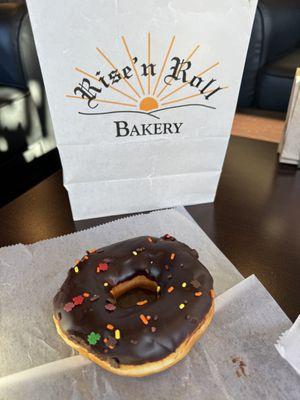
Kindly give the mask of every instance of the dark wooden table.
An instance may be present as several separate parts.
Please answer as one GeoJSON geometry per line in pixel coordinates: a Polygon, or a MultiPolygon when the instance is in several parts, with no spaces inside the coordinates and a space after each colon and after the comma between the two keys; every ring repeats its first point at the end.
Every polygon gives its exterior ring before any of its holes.
{"type": "MultiPolygon", "coordinates": [[[[300,172],[293,167],[280,166],[277,161],[277,145],[271,143],[232,137],[229,146],[215,202],[214,204],[199,205],[186,207],[200,226],[246,278],[254,272],[291,319],[295,320],[300,312],[300,172]]],[[[73,223],[67,194],[62,184],[62,175],[59,171],[0,210],[0,246],[18,243],[32,243],[40,240],[65,234],[111,220],[118,217],[103,218],[73,223]]]]}

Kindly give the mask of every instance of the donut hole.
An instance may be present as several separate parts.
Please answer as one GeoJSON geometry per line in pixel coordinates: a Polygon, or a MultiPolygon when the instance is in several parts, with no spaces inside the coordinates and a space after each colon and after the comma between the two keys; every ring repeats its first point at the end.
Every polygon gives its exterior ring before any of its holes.
{"type": "Polygon", "coordinates": [[[110,293],[115,298],[117,306],[124,308],[128,308],[140,304],[141,309],[145,304],[151,303],[157,300],[157,290],[158,284],[154,281],[150,279],[143,275],[140,275],[128,280],[120,283],[111,289],[110,293]]]}

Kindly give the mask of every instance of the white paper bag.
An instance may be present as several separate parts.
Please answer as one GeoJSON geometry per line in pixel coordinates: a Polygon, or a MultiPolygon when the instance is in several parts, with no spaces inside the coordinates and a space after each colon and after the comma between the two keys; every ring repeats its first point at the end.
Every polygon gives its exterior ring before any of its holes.
{"type": "Polygon", "coordinates": [[[226,151],[257,0],[135,0],[69,0],[63,1],[27,0],[31,20],[46,87],[57,142],[64,170],[64,183],[69,193],[74,219],[79,219],[179,205],[213,201],[226,151]]]}

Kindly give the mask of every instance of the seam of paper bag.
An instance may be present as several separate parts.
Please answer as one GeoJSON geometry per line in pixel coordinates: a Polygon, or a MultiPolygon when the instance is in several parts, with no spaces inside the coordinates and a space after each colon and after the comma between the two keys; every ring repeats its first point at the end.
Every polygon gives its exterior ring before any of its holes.
{"type": "MultiPolygon", "coordinates": [[[[93,147],[107,145],[112,146],[123,146],[125,142],[116,143],[116,141],[105,141],[103,142],[95,142],[92,144],[89,142],[57,142],[58,147],[63,146],[61,147],[67,146],[65,147],[78,146],[89,146],[93,147]]],[[[179,137],[175,139],[177,140],[172,140],[171,144],[178,142],[189,140],[194,142],[201,142],[208,139],[220,139],[229,140],[228,135],[224,136],[225,135],[217,135],[215,136],[201,136],[201,138],[187,137],[179,137]]],[[[148,146],[153,143],[162,144],[171,140],[169,138],[159,139],[153,139],[151,140],[139,137],[139,139],[126,139],[126,144],[144,144],[148,146]]]]}
{"type": "Polygon", "coordinates": [[[65,182],[65,177],[64,180],[64,184],[68,186],[74,185],[77,184],[82,184],[96,182],[110,182],[108,183],[115,182],[127,182],[132,181],[130,182],[139,181],[147,181],[151,178],[151,181],[161,179],[161,178],[166,179],[172,177],[172,178],[179,177],[183,177],[187,175],[205,175],[212,174],[216,175],[221,173],[223,169],[218,169],[216,170],[211,170],[199,172],[193,172],[178,174],[161,175],[157,176],[148,176],[137,178],[125,178],[121,179],[115,178],[117,179],[104,180],[104,178],[100,179],[87,180],[81,181],[71,182],[65,182]]]}

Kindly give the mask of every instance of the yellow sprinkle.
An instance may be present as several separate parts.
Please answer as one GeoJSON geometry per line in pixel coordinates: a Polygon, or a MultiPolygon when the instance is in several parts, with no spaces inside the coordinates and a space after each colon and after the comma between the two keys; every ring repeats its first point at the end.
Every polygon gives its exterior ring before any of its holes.
{"type": "Polygon", "coordinates": [[[180,308],[182,310],[185,306],[184,302],[183,304],[182,302],[179,306],[179,310],[180,308]]]}
{"type": "Polygon", "coordinates": [[[76,265],[74,268],[75,273],[79,273],[79,269],[76,265]]]}
{"type": "Polygon", "coordinates": [[[133,253],[133,255],[137,256],[139,254],[135,251],[131,252],[133,253]]]}
{"type": "Polygon", "coordinates": [[[106,287],[108,286],[108,283],[106,282],[105,281],[103,285],[106,287]]]}
{"type": "Polygon", "coordinates": [[[121,330],[117,329],[115,331],[115,339],[119,340],[121,338],[120,331],[121,330]]]}
{"type": "Polygon", "coordinates": [[[160,292],[161,288],[160,286],[157,286],[156,290],[158,294],[160,292]]]}
{"type": "Polygon", "coordinates": [[[184,289],[187,285],[187,283],[185,282],[184,283],[183,281],[182,286],[184,289]]]}

